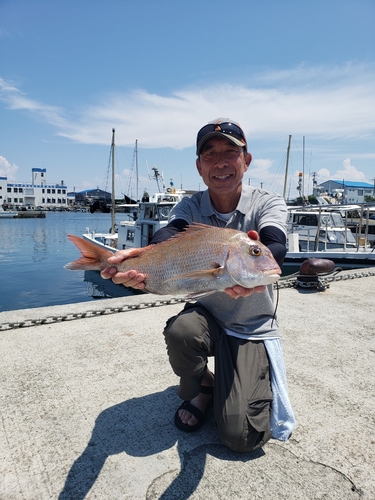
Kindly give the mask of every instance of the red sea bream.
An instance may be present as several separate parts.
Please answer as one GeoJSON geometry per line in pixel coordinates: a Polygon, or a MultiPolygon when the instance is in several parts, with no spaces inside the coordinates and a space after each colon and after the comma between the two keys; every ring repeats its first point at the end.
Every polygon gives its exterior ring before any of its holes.
{"type": "MultiPolygon", "coordinates": [[[[184,231],[164,242],[144,248],[138,256],[131,257],[114,266],[120,272],[135,270],[145,274],[145,290],[154,294],[185,295],[192,297],[221,290],[238,285],[249,288],[273,283],[279,279],[281,271],[270,250],[258,240],[253,240],[244,232],[226,228],[220,228],[198,224],[192,224],[184,231]]],[[[71,270],[102,270],[110,266],[108,259],[114,253],[76,236],[68,235],[69,239],[78,247],[82,254],[81,258],[66,265],[65,268],[71,270]]]]}

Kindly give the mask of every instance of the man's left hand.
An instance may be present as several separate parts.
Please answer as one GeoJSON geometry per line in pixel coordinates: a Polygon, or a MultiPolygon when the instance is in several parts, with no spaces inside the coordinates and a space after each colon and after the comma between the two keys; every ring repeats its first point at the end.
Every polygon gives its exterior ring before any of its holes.
{"type": "Polygon", "coordinates": [[[231,288],[227,288],[224,290],[231,298],[236,299],[240,297],[246,297],[251,295],[255,292],[256,293],[261,293],[265,291],[266,290],[266,286],[260,286],[252,288],[245,288],[239,285],[235,285],[235,286],[231,288]]]}

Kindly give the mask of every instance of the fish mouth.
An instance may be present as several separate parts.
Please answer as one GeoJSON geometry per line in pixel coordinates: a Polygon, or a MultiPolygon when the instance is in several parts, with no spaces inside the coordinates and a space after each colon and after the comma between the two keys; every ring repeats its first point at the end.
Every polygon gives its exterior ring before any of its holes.
{"type": "Polygon", "coordinates": [[[275,268],[273,269],[264,271],[263,275],[274,282],[275,281],[276,281],[280,278],[281,272],[280,268],[275,268]]]}

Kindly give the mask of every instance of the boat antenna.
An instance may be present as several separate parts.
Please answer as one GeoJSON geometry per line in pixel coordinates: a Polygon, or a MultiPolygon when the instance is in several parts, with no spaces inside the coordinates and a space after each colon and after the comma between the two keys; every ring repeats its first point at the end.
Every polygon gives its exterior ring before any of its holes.
{"type": "Polygon", "coordinates": [[[154,174],[153,176],[149,175],[150,180],[154,180],[153,179],[156,181],[158,189],[158,192],[161,192],[159,184],[159,180],[164,181],[162,173],[161,175],[160,173],[155,165],[152,168],[152,172],[153,170],[154,174]]]}

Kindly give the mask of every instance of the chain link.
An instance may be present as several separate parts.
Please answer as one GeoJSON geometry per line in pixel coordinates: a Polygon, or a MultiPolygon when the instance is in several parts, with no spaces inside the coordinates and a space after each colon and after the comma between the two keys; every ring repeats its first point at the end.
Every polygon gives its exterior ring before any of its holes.
{"type": "Polygon", "coordinates": [[[10,330],[20,328],[49,324],[86,318],[92,318],[98,316],[131,311],[141,309],[184,303],[189,300],[185,298],[172,298],[170,299],[164,299],[136,304],[125,305],[121,307],[112,307],[67,314],[51,316],[47,316],[44,318],[32,319],[28,319],[20,321],[7,322],[0,324],[0,331],[10,330]]]}
{"type": "MultiPolygon", "coordinates": [[[[341,281],[359,278],[375,276],[375,271],[369,270],[359,272],[355,272],[348,274],[336,274],[342,270],[340,269],[336,269],[332,271],[331,275],[319,276],[319,281],[325,286],[335,281],[341,281]]],[[[294,288],[298,279],[299,273],[294,273],[296,274],[290,275],[280,279],[276,284],[279,289],[288,288],[294,288]]],[[[309,287],[308,284],[303,286],[309,287]]],[[[316,285],[312,284],[311,287],[316,285]]]]}
{"type": "MultiPolygon", "coordinates": [[[[170,299],[161,299],[156,301],[125,305],[121,307],[112,307],[62,315],[48,316],[44,318],[32,319],[28,319],[16,322],[7,322],[0,324],[0,331],[3,331],[15,329],[55,323],[99,316],[131,311],[141,309],[188,302],[188,298],[172,298],[170,299]]],[[[319,276],[319,280],[324,287],[328,287],[330,282],[341,281],[366,277],[375,276],[375,271],[367,270],[364,271],[341,275],[335,274],[324,276],[319,276]]],[[[280,289],[291,288],[295,288],[298,277],[298,273],[280,279],[274,286],[280,289]]],[[[309,287],[308,284],[303,286],[309,287]]]]}

